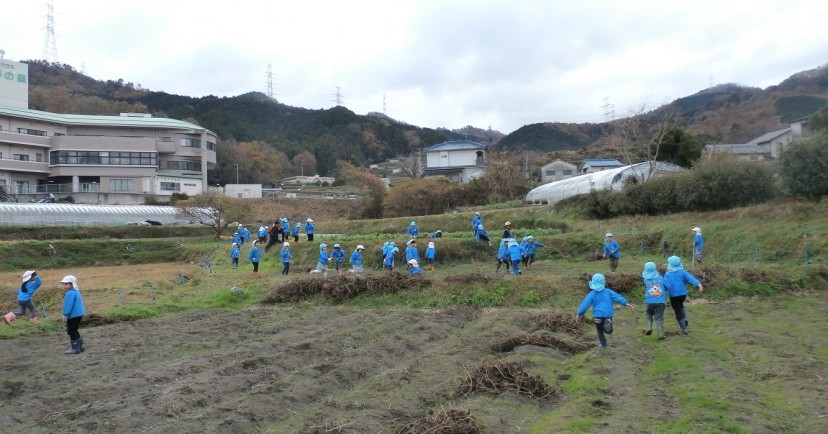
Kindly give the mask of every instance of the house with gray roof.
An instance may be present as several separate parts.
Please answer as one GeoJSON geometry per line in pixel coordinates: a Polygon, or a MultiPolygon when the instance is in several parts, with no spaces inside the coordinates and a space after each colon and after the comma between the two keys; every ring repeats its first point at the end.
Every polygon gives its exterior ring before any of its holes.
{"type": "Polygon", "coordinates": [[[482,144],[468,140],[457,140],[453,141],[447,141],[421,150],[426,156],[426,164],[422,174],[424,177],[431,176],[443,176],[453,181],[465,183],[482,175],[486,164],[486,146],[482,144]]]}
{"type": "MultiPolygon", "coordinates": [[[[717,152],[726,152],[734,155],[741,160],[756,161],[769,160],[779,158],[784,148],[795,140],[795,133],[794,129],[789,127],[764,134],[751,140],[744,144],[707,144],[704,149],[709,154],[717,152]]],[[[799,134],[801,138],[801,129],[799,134]]]]}
{"type": "Polygon", "coordinates": [[[592,173],[600,171],[609,170],[626,166],[620,162],[616,159],[585,159],[582,163],[579,168],[579,174],[583,174],[592,173]]]}

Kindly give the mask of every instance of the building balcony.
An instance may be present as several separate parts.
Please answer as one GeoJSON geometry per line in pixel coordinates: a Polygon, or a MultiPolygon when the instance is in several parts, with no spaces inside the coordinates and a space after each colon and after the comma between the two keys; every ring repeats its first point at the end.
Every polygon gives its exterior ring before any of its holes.
{"type": "Polygon", "coordinates": [[[0,171],[24,172],[29,173],[46,174],[50,173],[48,162],[25,161],[3,158],[5,159],[0,159],[0,171]]]}

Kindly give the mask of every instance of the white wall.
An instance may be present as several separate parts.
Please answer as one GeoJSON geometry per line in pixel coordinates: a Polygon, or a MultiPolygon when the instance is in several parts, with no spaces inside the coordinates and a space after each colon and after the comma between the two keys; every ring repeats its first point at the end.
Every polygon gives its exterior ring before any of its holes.
{"type": "Polygon", "coordinates": [[[225,195],[230,197],[241,198],[262,198],[262,188],[261,184],[227,184],[224,189],[225,195]]]}

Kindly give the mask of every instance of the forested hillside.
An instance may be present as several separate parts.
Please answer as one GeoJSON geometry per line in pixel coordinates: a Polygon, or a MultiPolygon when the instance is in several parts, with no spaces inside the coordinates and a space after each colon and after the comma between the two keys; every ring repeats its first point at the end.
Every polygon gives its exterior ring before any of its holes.
{"type": "Polygon", "coordinates": [[[220,136],[218,167],[209,173],[211,183],[234,182],[236,163],[246,182],[270,183],[279,178],[301,173],[331,175],[340,159],[362,166],[410,154],[415,151],[447,140],[467,138],[504,151],[531,151],[545,153],[575,152],[582,156],[622,158],[619,143],[635,140],[646,142],[652,137],[652,130],[668,122],[686,131],[702,143],[743,143],[764,133],[787,127],[791,121],[810,115],[828,104],[828,66],[795,74],[778,85],[762,89],[734,84],[718,85],[659,107],[639,107],[638,112],[620,113],[617,119],[602,124],[542,123],[527,125],[505,136],[499,132],[470,126],[455,131],[419,127],[400,122],[378,113],[358,115],[344,107],[316,110],[288,106],[257,92],[231,97],[208,96],[197,98],[147,90],[123,80],[98,81],[82,74],[68,65],[51,64],[40,61],[30,61],[30,108],[61,113],[116,115],[121,112],[148,112],[156,116],[187,120],[209,128],[220,136]]]}

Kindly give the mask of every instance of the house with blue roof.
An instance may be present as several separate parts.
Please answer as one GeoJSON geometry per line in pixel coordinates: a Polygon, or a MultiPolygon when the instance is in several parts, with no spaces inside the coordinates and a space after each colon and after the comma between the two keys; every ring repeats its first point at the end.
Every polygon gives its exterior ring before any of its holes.
{"type": "Polygon", "coordinates": [[[468,140],[456,140],[444,142],[421,150],[426,156],[426,163],[422,176],[443,176],[455,182],[465,183],[482,175],[486,164],[486,146],[482,144],[468,140]]]}

